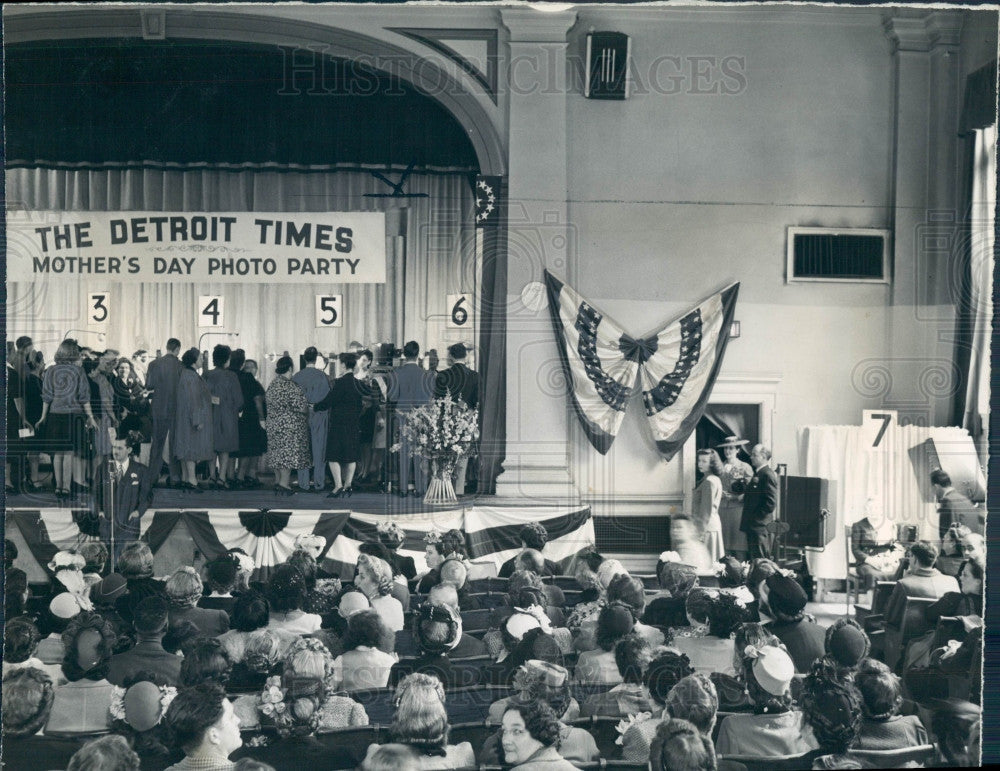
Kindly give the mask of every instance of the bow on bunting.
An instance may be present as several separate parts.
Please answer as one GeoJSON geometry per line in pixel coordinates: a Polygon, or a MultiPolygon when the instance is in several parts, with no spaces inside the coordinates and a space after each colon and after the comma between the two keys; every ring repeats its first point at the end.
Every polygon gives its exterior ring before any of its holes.
{"type": "Polygon", "coordinates": [[[641,378],[643,401],[659,452],[668,460],[679,450],[703,414],[723,359],[740,284],[734,283],[648,337],[634,338],[548,271],[544,271],[549,307],[571,403],[590,442],[602,455],[608,452],[621,426],[627,406],[641,378]]]}

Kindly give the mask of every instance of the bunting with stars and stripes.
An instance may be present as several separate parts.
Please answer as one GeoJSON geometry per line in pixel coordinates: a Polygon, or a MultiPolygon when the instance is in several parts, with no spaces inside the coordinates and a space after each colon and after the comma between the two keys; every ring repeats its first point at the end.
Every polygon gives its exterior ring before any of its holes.
{"type": "Polygon", "coordinates": [[[668,460],[679,450],[703,414],[722,362],[733,318],[739,286],[738,282],[720,291],[660,330],[640,338],[632,338],[616,323],[547,271],[545,276],[550,312],[571,403],[590,442],[602,455],[608,452],[621,426],[627,406],[641,382],[643,402],[659,453],[668,460]]]}

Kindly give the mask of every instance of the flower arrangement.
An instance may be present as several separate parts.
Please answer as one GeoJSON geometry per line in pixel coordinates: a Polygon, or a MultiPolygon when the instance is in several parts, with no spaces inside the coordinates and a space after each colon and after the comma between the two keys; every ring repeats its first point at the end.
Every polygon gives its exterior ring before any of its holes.
{"type": "MultiPolygon", "coordinates": [[[[404,436],[408,439],[415,454],[430,460],[432,465],[432,475],[450,475],[454,470],[459,457],[469,454],[471,446],[479,439],[478,410],[472,409],[446,395],[408,413],[401,429],[404,436]]],[[[398,444],[392,449],[397,450],[398,444]]]]}

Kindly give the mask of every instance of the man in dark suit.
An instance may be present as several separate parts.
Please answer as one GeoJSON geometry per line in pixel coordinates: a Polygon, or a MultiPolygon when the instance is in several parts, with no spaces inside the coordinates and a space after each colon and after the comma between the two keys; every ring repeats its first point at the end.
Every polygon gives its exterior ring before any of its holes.
{"type": "MultiPolygon", "coordinates": [[[[448,347],[449,367],[437,375],[435,387],[435,398],[442,398],[448,393],[453,400],[462,402],[471,409],[477,409],[479,398],[479,375],[464,364],[468,351],[463,343],[456,343],[448,347]]],[[[455,473],[455,490],[460,495],[464,494],[469,455],[464,455],[458,458],[455,473]]]]}
{"type": "Polygon", "coordinates": [[[140,519],[148,507],[148,499],[141,494],[143,480],[147,478],[147,468],[136,460],[141,437],[134,433],[128,438],[120,435],[112,444],[112,456],[102,461],[95,475],[94,484],[95,488],[94,503],[99,522],[101,540],[108,544],[109,553],[113,553],[112,570],[116,567],[119,555],[127,543],[137,541],[140,533],[140,519]]]}
{"type": "Polygon", "coordinates": [[[968,498],[953,487],[951,477],[942,469],[936,469],[930,474],[930,479],[939,503],[939,536],[942,540],[952,524],[958,524],[966,526],[974,533],[984,534],[985,520],[985,512],[977,507],[968,498]]]}
{"type": "Polygon", "coordinates": [[[907,597],[917,597],[938,599],[947,593],[960,591],[958,583],[954,577],[943,574],[934,567],[939,551],[936,545],[927,541],[918,541],[910,547],[911,564],[907,574],[897,582],[887,603],[885,611],[886,625],[897,627],[901,625],[907,597]]]}
{"type": "MultiPolygon", "coordinates": [[[[393,404],[396,425],[401,426],[410,412],[429,403],[434,395],[436,374],[425,370],[416,362],[420,352],[420,345],[415,341],[408,341],[403,348],[404,363],[389,374],[387,385],[387,397],[389,402],[393,404]]],[[[400,448],[399,495],[404,498],[408,492],[411,462],[413,466],[414,496],[423,496],[427,488],[427,470],[422,458],[412,453],[410,441],[400,432],[399,436],[400,448]]]]}
{"type": "Polygon", "coordinates": [[[743,508],[740,529],[747,537],[749,558],[771,558],[771,534],[768,527],[772,521],[777,503],[778,486],[776,474],[770,467],[771,451],[760,444],[756,444],[749,455],[755,472],[749,481],[734,481],[732,490],[743,495],[743,508]]]}
{"type": "Polygon", "coordinates": [[[134,647],[111,658],[107,678],[113,684],[122,687],[128,678],[140,672],[149,672],[163,677],[165,684],[175,686],[179,685],[181,658],[166,651],[162,645],[162,640],[168,626],[169,604],[165,597],[154,595],[141,600],[136,607],[133,616],[133,624],[136,634],[136,643],[134,647]]]}
{"type": "MultiPolygon", "coordinates": [[[[151,408],[152,428],[149,466],[141,494],[144,499],[151,497],[153,485],[158,481],[163,463],[163,451],[175,419],[177,386],[182,368],[178,355],[182,346],[179,340],[172,338],[166,342],[166,354],[156,359],[149,364],[146,377],[146,389],[151,392],[151,408]]],[[[180,463],[172,455],[168,463],[170,485],[179,485],[181,480],[180,463]]]]}

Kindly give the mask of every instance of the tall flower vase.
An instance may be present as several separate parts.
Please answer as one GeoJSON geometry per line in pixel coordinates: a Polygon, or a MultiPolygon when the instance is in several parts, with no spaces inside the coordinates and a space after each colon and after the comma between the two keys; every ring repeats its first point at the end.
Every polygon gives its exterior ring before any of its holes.
{"type": "Polygon", "coordinates": [[[431,478],[423,502],[428,505],[449,505],[457,503],[458,499],[452,481],[452,473],[453,464],[446,463],[436,460],[431,460],[431,478]]]}

